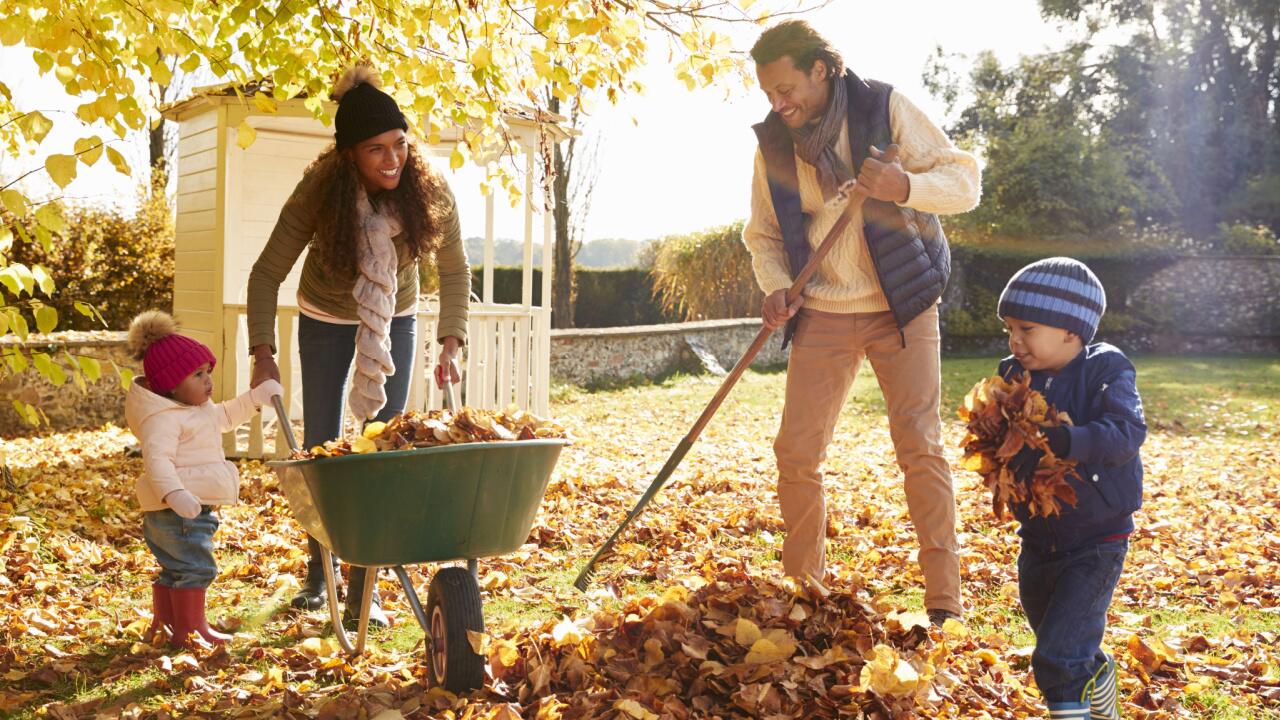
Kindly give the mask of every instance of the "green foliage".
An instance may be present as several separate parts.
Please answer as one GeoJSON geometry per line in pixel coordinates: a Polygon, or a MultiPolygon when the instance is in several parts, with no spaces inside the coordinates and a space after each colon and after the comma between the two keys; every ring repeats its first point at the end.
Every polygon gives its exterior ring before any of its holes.
{"type": "Polygon", "coordinates": [[[575,271],[577,287],[574,311],[575,326],[583,328],[657,324],[680,321],[681,317],[653,303],[654,290],[652,277],[648,271],[640,268],[618,269],[590,269],[578,267],[575,271]]]}
{"type": "Polygon", "coordinates": [[[750,254],[741,239],[744,222],[740,221],[728,225],[688,234],[664,238],[657,250],[653,270],[655,295],[666,312],[679,315],[688,320],[749,317],[758,314],[763,298],[753,275],[750,254]]]}
{"type": "Polygon", "coordinates": [[[65,330],[86,330],[108,328],[125,330],[133,316],[146,309],[170,309],[172,305],[174,265],[174,228],[172,210],[163,193],[161,180],[154,192],[146,188],[139,188],[139,204],[136,214],[130,218],[117,210],[94,207],[71,207],[66,212],[66,223],[57,240],[47,247],[26,243],[15,246],[11,259],[15,262],[46,267],[60,291],[48,301],[62,319],[59,328],[65,330]],[[91,301],[98,312],[86,316],[77,306],[91,301]]]}
{"type": "Polygon", "coordinates": [[[1219,223],[1242,221],[1280,231],[1280,64],[1276,63],[1280,18],[1273,3],[1244,0],[1192,3],[1175,0],[1040,0],[1045,17],[1076,24],[1081,33],[1073,43],[1060,50],[1026,57],[1003,67],[990,52],[974,57],[967,78],[955,72],[956,61],[939,51],[926,69],[926,86],[957,113],[958,121],[949,129],[959,143],[983,152],[987,159],[982,207],[953,223],[960,229],[992,236],[1046,237],[1095,236],[1120,228],[1171,225],[1207,241],[1219,223]]]}
{"type": "Polygon", "coordinates": [[[1218,226],[1217,240],[1223,252],[1233,255],[1280,255],[1280,240],[1272,230],[1264,225],[1251,225],[1244,223],[1227,224],[1223,223],[1218,226]]]}
{"type": "Polygon", "coordinates": [[[1105,143],[1090,137],[1077,125],[1056,126],[1041,117],[1018,124],[1008,135],[993,138],[988,148],[982,202],[973,212],[959,217],[955,221],[972,228],[987,228],[996,233],[1028,238],[1043,237],[1081,236],[1103,231],[1132,221],[1138,192],[1125,173],[1121,160],[1105,143]]]}

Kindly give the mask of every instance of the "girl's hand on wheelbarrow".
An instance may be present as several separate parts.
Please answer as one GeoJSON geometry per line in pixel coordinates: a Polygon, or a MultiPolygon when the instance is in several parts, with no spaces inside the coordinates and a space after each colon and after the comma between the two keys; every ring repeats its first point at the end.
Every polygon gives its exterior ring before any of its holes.
{"type": "Polygon", "coordinates": [[[259,407],[269,406],[271,403],[271,398],[276,395],[284,396],[284,391],[282,385],[274,379],[268,378],[255,387],[251,388],[250,392],[251,400],[259,407]]]}
{"type": "Polygon", "coordinates": [[[450,373],[447,377],[448,382],[455,384],[461,381],[460,372],[456,357],[461,343],[457,338],[450,336],[444,339],[438,363],[434,369],[434,377],[438,388],[442,388],[446,380],[445,372],[450,373]]]}

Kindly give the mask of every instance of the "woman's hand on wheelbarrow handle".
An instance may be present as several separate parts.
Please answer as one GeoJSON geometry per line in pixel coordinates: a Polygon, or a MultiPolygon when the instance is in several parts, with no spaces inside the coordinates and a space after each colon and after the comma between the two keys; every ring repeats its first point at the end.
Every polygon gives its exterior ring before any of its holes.
{"type": "Polygon", "coordinates": [[[460,371],[457,360],[457,355],[460,343],[457,338],[451,336],[444,338],[438,362],[434,369],[434,377],[438,387],[442,388],[446,381],[445,371],[449,373],[447,378],[448,382],[457,384],[461,380],[460,371]]]}

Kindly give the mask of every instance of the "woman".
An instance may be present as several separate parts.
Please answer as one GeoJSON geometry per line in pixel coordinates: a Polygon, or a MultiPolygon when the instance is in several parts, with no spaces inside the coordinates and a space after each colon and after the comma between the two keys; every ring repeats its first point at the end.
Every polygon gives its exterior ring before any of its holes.
{"type": "MultiPolygon", "coordinates": [[[[335,119],[335,143],[311,164],[281,211],[277,224],[250,274],[248,290],[249,343],[254,361],[251,386],[280,377],[275,354],[275,323],[279,286],[308,246],[298,291],[298,345],[301,365],[305,446],[311,447],[341,436],[344,396],[349,410],[361,421],[385,421],[404,410],[415,361],[419,261],[434,260],[440,279],[440,314],[436,337],[442,346],[434,377],[442,384],[446,367],[453,382],[460,380],[455,356],[466,339],[471,276],[461,237],[454,198],[444,179],[427,164],[406,135],[408,123],[393,99],[379,89],[372,69],[359,65],[346,73],[331,94],[339,104],[335,119]],[[346,383],[354,356],[357,368],[348,394],[346,383]]],[[[309,537],[310,556],[305,584],[291,602],[297,608],[314,609],[323,606],[326,589],[318,542],[309,537]]],[[[364,568],[351,568],[345,617],[349,622],[357,612],[365,578],[364,568]]],[[[373,626],[387,626],[375,592],[370,621],[373,626]]]]}

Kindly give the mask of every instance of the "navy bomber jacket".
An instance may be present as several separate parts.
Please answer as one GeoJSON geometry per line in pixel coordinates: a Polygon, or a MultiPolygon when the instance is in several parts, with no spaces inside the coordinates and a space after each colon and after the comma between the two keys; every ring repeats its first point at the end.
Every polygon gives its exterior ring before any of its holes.
{"type": "MultiPolygon", "coordinates": [[[[1032,371],[1031,388],[1043,394],[1049,404],[1071,417],[1069,459],[1076,460],[1078,477],[1067,476],[1078,496],[1075,508],[1064,504],[1060,516],[1046,518],[1030,517],[1026,503],[1011,508],[1022,526],[1019,533],[1025,541],[1043,552],[1069,551],[1133,531],[1132,514],[1141,507],[1143,471],[1139,450],[1148,432],[1136,383],[1136,370],[1128,358],[1117,347],[1104,343],[1090,344],[1060,372],[1032,371]]],[[[1000,362],[998,374],[1008,381],[1026,371],[1011,355],[1000,362]]]]}

